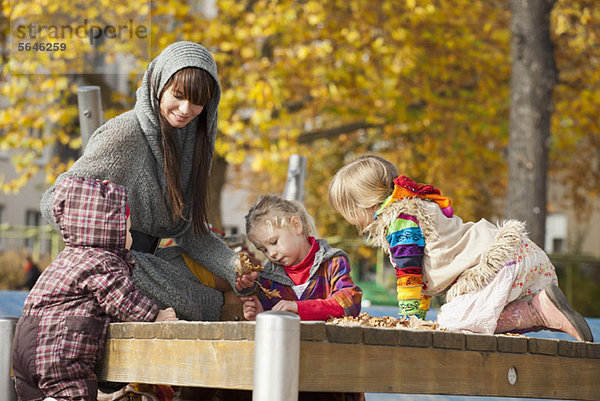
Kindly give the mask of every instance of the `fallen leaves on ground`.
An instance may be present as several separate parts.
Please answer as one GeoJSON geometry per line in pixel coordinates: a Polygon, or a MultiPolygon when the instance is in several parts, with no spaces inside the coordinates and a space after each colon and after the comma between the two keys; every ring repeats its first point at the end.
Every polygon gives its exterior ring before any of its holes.
{"type": "Polygon", "coordinates": [[[407,318],[397,318],[389,316],[379,317],[375,317],[371,316],[367,313],[362,313],[355,317],[347,316],[339,318],[331,318],[326,322],[339,325],[372,327],[389,328],[406,328],[428,330],[441,330],[437,322],[422,320],[414,316],[407,318]]]}

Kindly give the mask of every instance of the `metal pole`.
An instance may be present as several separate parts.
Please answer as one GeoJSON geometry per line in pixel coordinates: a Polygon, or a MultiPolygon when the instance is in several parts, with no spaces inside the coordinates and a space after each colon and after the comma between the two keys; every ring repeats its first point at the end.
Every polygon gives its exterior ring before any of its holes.
{"type": "Polygon", "coordinates": [[[0,319],[0,399],[8,401],[14,401],[17,399],[13,380],[11,378],[11,364],[12,346],[17,318],[12,316],[2,316],[0,319]]]}
{"type": "Polygon", "coordinates": [[[306,157],[295,154],[290,156],[288,168],[287,179],[286,185],[283,194],[284,199],[302,202],[304,193],[304,186],[306,170],[306,157]]]}
{"type": "Polygon", "coordinates": [[[268,311],[259,314],[256,319],[254,368],[253,401],[298,401],[300,339],[300,317],[294,313],[281,311],[268,311]]]}
{"type": "Polygon", "coordinates": [[[100,89],[100,86],[83,86],[78,88],[77,92],[78,102],[78,108],[80,125],[82,144],[81,151],[82,153],[91,135],[103,122],[103,114],[100,89]]]}

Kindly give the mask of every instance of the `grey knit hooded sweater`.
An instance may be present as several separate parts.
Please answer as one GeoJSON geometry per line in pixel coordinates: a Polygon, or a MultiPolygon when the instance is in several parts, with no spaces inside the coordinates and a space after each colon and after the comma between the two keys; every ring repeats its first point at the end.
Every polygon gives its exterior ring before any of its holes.
{"type": "Polygon", "coordinates": [[[185,264],[181,256],[184,252],[197,262],[228,282],[235,288],[234,260],[238,257],[223,242],[211,234],[199,235],[194,232],[190,216],[193,193],[191,179],[198,117],[184,127],[173,129],[177,140],[180,160],[181,182],[184,194],[185,207],[184,212],[186,219],[173,220],[164,193],[166,178],[163,173],[164,161],[160,138],[158,97],[170,77],[179,70],[188,67],[195,67],[207,70],[217,83],[217,90],[202,111],[207,113],[207,127],[213,153],[217,127],[217,111],[221,93],[216,65],[212,56],[203,46],[192,42],[181,41],[168,46],[149,65],[136,95],[136,103],[134,109],[109,120],[93,133],[83,154],[68,171],[58,176],[55,186],[46,191],[41,200],[41,211],[46,220],[53,225],[52,200],[55,187],[66,177],[70,176],[103,179],[125,186],[128,190],[132,229],[155,237],[175,239],[177,247],[162,249],[155,254],[132,252],[137,263],[132,275],[136,287],[163,308],[172,306],[180,319],[195,320],[219,320],[224,297],[220,291],[201,285],[185,264]]]}

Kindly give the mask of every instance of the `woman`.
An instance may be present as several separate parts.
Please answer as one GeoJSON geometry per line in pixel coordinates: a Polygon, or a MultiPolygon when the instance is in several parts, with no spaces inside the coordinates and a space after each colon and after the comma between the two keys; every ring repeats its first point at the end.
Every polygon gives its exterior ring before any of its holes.
{"type": "Polygon", "coordinates": [[[84,153],[69,170],[58,177],[55,186],[46,191],[41,202],[41,211],[47,221],[52,222],[52,201],[54,189],[66,176],[78,176],[107,180],[124,186],[128,189],[134,243],[132,248],[136,266],[132,273],[135,286],[163,308],[172,306],[180,319],[195,320],[219,320],[224,293],[201,283],[185,264],[184,257],[204,267],[240,291],[254,285],[257,274],[236,278],[234,271],[237,255],[210,232],[207,216],[208,178],[214,149],[217,126],[217,110],[220,98],[220,86],[213,56],[202,46],[192,42],[181,41],[168,46],[148,66],[141,85],[136,94],[135,108],[108,121],[94,132],[88,143],[84,153]],[[177,246],[161,249],[154,253],[159,240],[166,237],[174,238],[177,246]]]}

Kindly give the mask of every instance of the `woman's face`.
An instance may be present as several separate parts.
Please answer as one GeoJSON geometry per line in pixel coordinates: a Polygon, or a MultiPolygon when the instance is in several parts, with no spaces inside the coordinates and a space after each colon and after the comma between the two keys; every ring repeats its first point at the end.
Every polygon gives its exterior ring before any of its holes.
{"type": "Polygon", "coordinates": [[[204,108],[202,105],[196,105],[183,98],[183,94],[171,85],[163,94],[160,101],[160,113],[173,128],[183,128],[196,117],[201,113],[204,108]]]}

